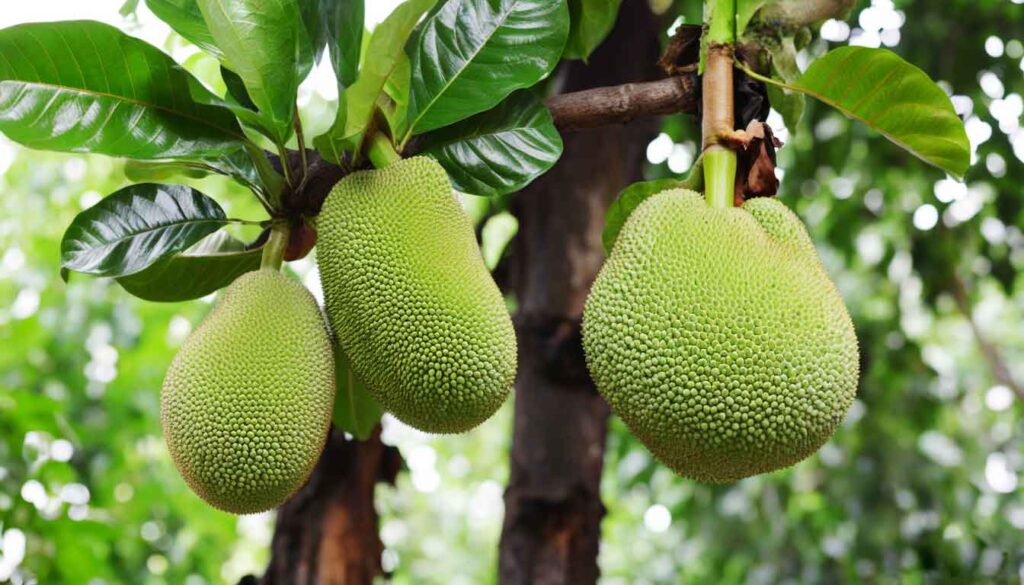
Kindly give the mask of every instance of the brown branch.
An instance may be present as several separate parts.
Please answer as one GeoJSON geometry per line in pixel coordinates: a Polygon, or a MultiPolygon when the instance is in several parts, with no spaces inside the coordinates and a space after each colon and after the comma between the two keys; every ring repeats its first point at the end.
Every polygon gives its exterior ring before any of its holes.
{"type": "Polygon", "coordinates": [[[1024,400],[1024,389],[1013,378],[998,348],[990,342],[973,317],[973,311],[968,298],[965,284],[960,276],[956,275],[953,279],[952,293],[956,304],[963,316],[967,319],[978,347],[989,366],[991,372],[996,381],[1012,390],[1019,399],[1024,400]]]}
{"type": "Polygon", "coordinates": [[[657,81],[625,84],[591,89],[553,96],[545,99],[545,105],[551,113],[556,127],[562,132],[627,123],[640,118],[683,112],[695,114],[697,107],[694,77],[670,77],[657,81]]]}

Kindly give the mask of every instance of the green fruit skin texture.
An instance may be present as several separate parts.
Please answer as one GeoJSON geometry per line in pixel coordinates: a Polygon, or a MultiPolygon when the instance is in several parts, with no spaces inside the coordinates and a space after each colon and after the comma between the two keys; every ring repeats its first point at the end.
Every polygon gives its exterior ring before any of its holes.
{"type": "Polygon", "coordinates": [[[598,389],[616,413],[657,458],[683,476],[709,483],[725,483],[787,467],[812,454],[831,437],[855,398],[859,368],[858,347],[853,325],[839,294],[823,268],[801,221],[786,207],[775,199],[759,198],[747,201],[742,208],[708,208],[700,194],[679,189],[662,192],[643,202],[628,219],[609,258],[595,282],[584,310],[583,341],[589,369],[598,389]]]}
{"type": "Polygon", "coordinates": [[[456,199],[443,167],[427,157],[412,157],[380,169],[354,173],[342,179],[328,197],[318,218],[317,256],[329,322],[354,369],[383,408],[410,426],[429,433],[456,433],[471,429],[490,417],[506,399],[515,379],[517,355],[514,328],[501,294],[484,264],[469,220],[456,199]]]}
{"type": "Polygon", "coordinates": [[[175,464],[192,490],[215,508],[238,514],[258,513],[277,507],[306,482],[323,448],[330,423],[335,391],[333,352],[325,321],[313,297],[301,284],[275,270],[263,269],[242,275],[223,290],[214,309],[183,344],[166,375],[162,391],[161,418],[166,441],[175,464]]]}

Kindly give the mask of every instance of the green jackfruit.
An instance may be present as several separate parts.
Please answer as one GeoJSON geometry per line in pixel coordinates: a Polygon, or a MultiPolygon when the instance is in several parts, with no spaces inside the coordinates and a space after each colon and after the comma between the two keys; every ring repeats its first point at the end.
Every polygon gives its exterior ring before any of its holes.
{"type": "Polygon", "coordinates": [[[416,156],[380,169],[354,173],[341,180],[326,200],[318,220],[318,260],[327,313],[333,329],[353,368],[382,407],[404,422],[428,433],[455,433],[471,429],[492,415],[508,396],[516,373],[516,342],[512,324],[501,294],[484,265],[471,225],[454,194],[444,169],[430,158],[416,156]]]}
{"type": "Polygon", "coordinates": [[[680,474],[703,482],[722,483],[790,466],[816,451],[834,433],[855,397],[858,375],[858,348],[853,326],[838,291],[829,279],[800,220],[775,199],[760,198],[747,201],[742,208],[710,209],[699,194],[685,190],[669,190],[648,198],[629,218],[608,260],[594,284],[584,310],[583,339],[588,366],[598,389],[630,429],[659,459],[680,474]]]}
{"type": "Polygon", "coordinates": [[[240,276],[222,292],[214,309],[182,345],[164,380],[161,404],[162,426],[172,459],[192,490],[217,509],[239,514],[258,513],[278,506],[306,482],[321,452],[329,429],[335,391],[333,352],[325,321],[313,297],[302,285],[275,270],[263,269],[240,276]]]}

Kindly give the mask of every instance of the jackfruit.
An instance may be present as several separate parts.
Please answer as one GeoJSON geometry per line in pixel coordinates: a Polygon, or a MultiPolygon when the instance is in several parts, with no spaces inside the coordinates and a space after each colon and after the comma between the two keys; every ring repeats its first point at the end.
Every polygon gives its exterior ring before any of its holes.
{"type": "Polygon", "coordinates": [[[161,396],[161,419],[165,438],[174,462],[191,489],[217,509],[238,514],[258,513],[278,506],[300,488],[308,478],[324,446],[331,419],[335,390],[333,352],[325,321],[312,295],[299,283],[274,270],[262,269],[241,275],[222,292],[215,307],[195,331],[187,337],[166,374],[161,396]]]}
{"type": "Polygon", "coordinates": [[[596,280],[584,309],[583,340],[588,367],[598,390],[628,427],[658,458],[682,476],[710,483],[724,483],[793,465],[818,449],[834,432],[855,398],[858,376],[858,348],[853,326],[839,293],[827,275],[800,220],[780,202],[766,198],[749,199],[741,208],[709,208],[699,194],[678,188],[656,194],[640,205],[627,221],[608,260],[596,280]]]}
{"type": "Polygon", "coordinates": [[[381,406],[403,422],[428,433],[454,433],[469,430],[490,417],[505,400],[515,379],[517,342],[504,300],[483,262],[470,221],[464,213],[441,166],[430,158],[414,156],[381,169],[356,172],[341,180],[327,198],[318,219],[318,260],[327,313],[333,330],[357,374],[381,406]]]}

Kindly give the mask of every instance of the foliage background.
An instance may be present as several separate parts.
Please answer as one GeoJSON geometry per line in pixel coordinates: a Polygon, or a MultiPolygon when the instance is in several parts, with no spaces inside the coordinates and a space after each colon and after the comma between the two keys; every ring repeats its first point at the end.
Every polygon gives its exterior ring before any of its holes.
{"type": "MultiPolygon", "coordinates": [[[[862,1],[847,22],[829,21],[803,55],[804,62],[832,46],[850,43],[890,47],[943,83],[966,122],[975,155],[965,184],[954,183],[847,119],[811,102],[800,127],[781,134],[782,199],[802,216],[853,315],[862,347],[864,369],[859,398],[842,429],[819,454],[790,470],[714,488],[679,479],[660,466],[613,420],[603,486],[606,507],[600,562],[605,583],[839,581],[1017,581],[1024,578],[1023,398],[996,376],[954,294],[959,279],[978,329],[1016,380],[1024,382],[1024,218],[1021,205],[1024,152],[1024,12],[1020,0],[862,1]]],[[[264,568],[273,515],[237,518],[211,510],[187,489],[170,462],[159,431],[158,395],[162,376],[178,345],[209,308],[209,301],[164,305],[139,302],[108,281],[77,277],[65,286],[58,276],[58,248],[63,229],[77,212],[128,182],[117,160],[26,151],[0,138],[0,583],[230,583],[264,568]]],[[[396,487],[379,489],[386,566],[396,583],[489,583],[494,579],[511,417],[510,403],[490,422],[463,437],[434,438],[387,420],[385,441],[399,446],[409,466],[396,487]]],[[[96,13],[161,46],[201,78],[214,85],[216,64],[161,28],[142,6],[133,17],[117,17],[118,1],[75,3],[39,0],[53,19],[73,18],[72,10],[96,13]]],[[[647,150],[651,178],[686,171],[696,151],[697,130],[690,119],[674,117],[647,150]]],[[[260,216],[249,197],[225,179],[198,182],[234,216],[260,216]]],[[[314,74],[299,96],[312,135],[320,128],[332,96],[314,74]]],[[[307,259],[291,266],[315,292],[319,287],[314,265],[307,259]]],[[[670,9],[693,18],[700,4],[687,0],[670,9]]]]}

